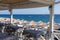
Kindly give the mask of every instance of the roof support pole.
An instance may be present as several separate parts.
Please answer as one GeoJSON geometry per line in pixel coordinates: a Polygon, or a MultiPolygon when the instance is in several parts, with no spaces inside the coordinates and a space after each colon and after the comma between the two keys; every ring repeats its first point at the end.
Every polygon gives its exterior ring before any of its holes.
{"type": "Polygon", "coordinates": [[[13,17],[12,10],[11,8],[9,9],[10,15],[10,22],[12,25],[13,21],[13,17]]]}
{"type": "Polygon", "coordinates": [[[54,23],[54,5],[50,5],[49,7],[50,13],[50,24],[49,31],[49,35],[51,38],[51,40],[54,40],[54,31],[53,33],[54,29],[54,25],[53,27],[54,23]]]}

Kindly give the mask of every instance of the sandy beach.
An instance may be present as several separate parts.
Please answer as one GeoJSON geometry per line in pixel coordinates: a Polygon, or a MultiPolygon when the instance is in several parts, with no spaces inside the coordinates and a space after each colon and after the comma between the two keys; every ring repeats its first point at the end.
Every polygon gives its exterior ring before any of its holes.
{"type": "MultiPolygon", "coordinates": [[[[13,19],[13,24],[21,24],[26,26],[27,25],[37,27],[35,26],[39,27],[38,26],[45,28],[48,28],[50,23],[51,22],[44,23],[46,22],[41,21],[35,22],[34,20],[30,21],[25,20],[13,19]]],[[[4,22],[9,23],[10,22],[10,18],[0,18],[0,22],[4,22]]],[[[58,24],[59,23],[54,23],[54,28],[59,28],[60,27],[60,23],[58,24]]]]}

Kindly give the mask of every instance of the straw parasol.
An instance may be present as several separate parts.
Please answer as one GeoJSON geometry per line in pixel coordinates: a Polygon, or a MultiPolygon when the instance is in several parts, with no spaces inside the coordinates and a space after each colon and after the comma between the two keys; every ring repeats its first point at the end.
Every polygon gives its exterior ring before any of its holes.
{"type": "Polygon", "coordinates": [[[47,29],[50,25],[48,21],[48,23],[42,22],[44,21],[39,21],[38,24],[39,26],[44,28],[47,29]]]}
{"type": "Polygon", "coordinates": [[[24,19],[22,19],[22,21],[21,19],[19,23],[22,24],[24,23],[24,19]]]}
{"type": "Polygon", "coordinates": [[[19,24],[19,21],[16,19],[14,19],[13,22],[15,24],[19,24]]]}
{"type": "Polygon", "coordinates": [[[0,18],[0,22],[1,21],[5,22],[6,18],[0,18]]]}
{"type": "Polygon", "coordinates": [[[33,21],[30,21],[29,25],[32,26],[36,26],[36,25],[35,21],[31,20],[33,21]]]}
{"type": "Polygon", "coordinates": [[[25,25],[29,22],[28,21],[24,20],[22,24],[26,24],[25,25]]]}
{"type": "Polygon", "coordinates": [[[5,22],[10,22],[10,18],[6,18],[5,22]]]}
{"type": "Polygon", "coordinates": [[[42,21],[39,21],[38,24],[38,25],[42,26],[47,24],[42,21]]]}
{"type": "Polygon", "coordinates": [[[50,22],[47,22],[47,24],[50,24],[50,22]]]}

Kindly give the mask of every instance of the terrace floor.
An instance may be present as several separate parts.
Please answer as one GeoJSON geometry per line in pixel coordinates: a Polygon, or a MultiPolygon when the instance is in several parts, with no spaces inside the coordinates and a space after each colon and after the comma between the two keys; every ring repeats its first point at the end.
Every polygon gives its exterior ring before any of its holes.
{"type": "Polygon", "coordinates": [[[13,35],[9,35],[6,33],[0,33],[0,40],[18,40],[17,37],[18,36],[13,35]]]}

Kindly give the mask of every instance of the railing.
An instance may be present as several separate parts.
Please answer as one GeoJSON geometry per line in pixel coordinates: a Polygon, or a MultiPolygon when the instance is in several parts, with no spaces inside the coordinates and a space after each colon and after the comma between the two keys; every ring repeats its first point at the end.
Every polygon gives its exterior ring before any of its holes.
{"type": "Polygon", "coordinates": [[[59,40],[60,40],[60,30],[54,30],[54,36],[59,40]]]}

